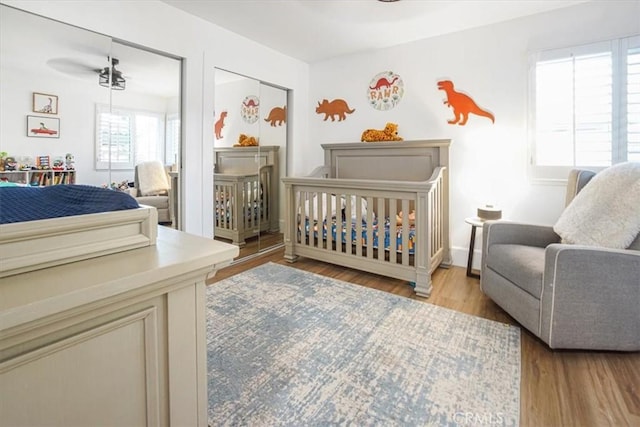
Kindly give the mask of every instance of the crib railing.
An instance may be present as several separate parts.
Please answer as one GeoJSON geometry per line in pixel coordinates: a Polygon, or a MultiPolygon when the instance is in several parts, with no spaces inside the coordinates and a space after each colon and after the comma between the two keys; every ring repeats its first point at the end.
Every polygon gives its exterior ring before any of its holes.
{"type": "Polygon", "coordinates": [[[427,295],[431,289],[430,274],[442,261],[448,238],[447,206],[444,198],[445,168],[436,168],[430,179],[424,182],[398,181],[381,181],[309,177],[301,178],[283,178],[287,210],[285,214],[285,258],[292,262],[299,256],[304,256],[415,282],[418,294],[427,295]],[[415,210],[415,224],[409,222],[409,214],[415,210]],[[402,221],[397,220],[402,215],[402,221]]]}
{"type": "Polygon", "coordinates": [[[236,244],[244,245],[244,240],[270,228],[274,205],[272,194],[272,165],[261,166],[258,174],[214,174],[214,218],[215,236],[230,239],[236,244]]]}

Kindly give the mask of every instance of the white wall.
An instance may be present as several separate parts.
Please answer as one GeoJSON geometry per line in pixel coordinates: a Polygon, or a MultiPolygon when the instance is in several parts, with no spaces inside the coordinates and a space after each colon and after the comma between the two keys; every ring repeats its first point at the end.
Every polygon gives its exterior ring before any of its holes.
{"type": "MultiPolygon", "coordinates": [[[[556,221],[563,207],[564,186],[531,184],[527,175],[527,92],[528,54],[534,51],[580,44],[640,33],[640,2],[594,2],[503,23],[410,43],[369,53],[338,58],[311,65],[311,85],[308,109],[311,113],[309,139],[305,144],[296,144],[297,149],[307,154],[295,156],[293,174],[309,173],[322,157],[321,143],[359,141],[363,130],[369,128],[382,129],[387,121],[399,124],[399,134],[407,140],[442,138],[451,138],[451,230],[454,264],[466,265],[470,228],[464,221],[464,217],[475,216],[476,208],[490,202],[501,206],[507,219],[551,225],[556,221]],[[453,117],[451,109],[444,105],[445,93],[437,89],[437,81],[447,78],[453,80],[457,89],[470,95],[480,107],[490,110],[497,117],[494,125],[488,119],[471,115],[466,126],[449,125],[446,120],[453,117]],[[367,104],[367,87],[374,75],[387,69],[399,74],[404,80],[405,96],[394,109],[383,112],[374,109],[367,104]],[[344,98],[355,111],[342,122],[323,121],[324,115],[314,114],[317,102],[324,99],[344,98]]],[[[481,235],[476,241],[476,248],[480,249],[481,235]]],[[[476,256],[474,262],[478,268],[480,256],[476,256]]]]}
{"type": "MultiPolygon", "coordinates": [[[[153,0],[68,2],[64,1],[23,1],[1,0],[5,4],[119,39],[185,58],[183,70],[183,114],[184,156],[182,165],[184,169],[183,192],[186,211],[183,219],[184,231],[205,236],[213,236],[213,185],[212,181],[213,161],[213,117],[210,107],[214,105],[214,67],[218,67],[256,78],[292,90],[293,98],[298,105],[308,105],[308,65],[264,47],[252,41],[229,32],[161,2],[153,0]]],[[[296,123],[293,129],[292,141],[306,140],[308,116],[305,110],[291,111],[291,121],[296,123]]]]}

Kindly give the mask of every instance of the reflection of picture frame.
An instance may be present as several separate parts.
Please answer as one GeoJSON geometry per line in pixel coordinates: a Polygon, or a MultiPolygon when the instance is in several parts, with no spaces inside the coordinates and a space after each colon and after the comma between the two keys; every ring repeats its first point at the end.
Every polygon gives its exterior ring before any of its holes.
{"type": "Polygon", "coordinates": [[[33,106],[32,111],[36,113],[51,114],[58,114],[58,97],[54,95],[33,92],[33,106]]]}
{"type": "Polygon", "coordinates": [[[27,137],[54,138],[59,138],[60,134],[60,119],[56,118],[36,116],[27,116],[27,137]]]}

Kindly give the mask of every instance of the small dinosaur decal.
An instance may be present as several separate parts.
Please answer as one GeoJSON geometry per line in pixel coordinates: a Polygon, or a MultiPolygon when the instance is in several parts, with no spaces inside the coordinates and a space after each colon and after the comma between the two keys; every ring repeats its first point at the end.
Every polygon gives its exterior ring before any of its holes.
{"type": "Polygon", "coordinates": [[[263,119],[267,122],[270,122],[271,127],[280,126],[284,124],[282,123],[286,123],[286,105],[282,108],[278,107],[274,107],[270,112],[267,118],[263,119]]]}
{"type": "Polygon", "coordinates": [[[253,99],[249,99],[247,102],[243,101],[243,105],[244,105],[247,107],[255,107],[259,105],[259,101],[253,99]]]}
{"type": "Polygon", "coordinates": [[[437,83],[438,89],[445,91],[447,98],[443,103],[453,108],[454,116],[455,116],[453,120],[448,120],[448,124],[454,124],[465,125],[467,122],[469,113],[489,118],[495,124],[495,119],[493,114],[480,108],[471,97],[463,93],[455,91],[453,82],[449,80],[444,80],[437,83]]]}
{"type": "Polygon", "coordinates": [[[387,78],[384,77],[380,78],[377,82],[373,87],[369,87],[369,89],[373,90],[377,90],[383,87],[390,87],[397,81],[399,77],[395,76],[390,83],[387,78]]]}
{"type": "Polygon", "coordinates": [[[322,104],[319,100],[316,109],[316,114],[325,114],[324,121],[331,117],[331,121],[335,121],[335,116],[338,116],[338,121],[342,121],[346,119],[346,114],[352,114],[356,109],[350,109],[346,101],[342,99],[335,99],[330,102],[326,99],[323,99],[322,104]]]}
{"type": "Polygon", "coordinates": [[[222,111],[219,118],[215,123],[214,126],[214,130],[216,139],[221,139],[223,138],[222,133],[222,129],[224,126],[224,121],[227,116],[227,111],[222,111]]]}

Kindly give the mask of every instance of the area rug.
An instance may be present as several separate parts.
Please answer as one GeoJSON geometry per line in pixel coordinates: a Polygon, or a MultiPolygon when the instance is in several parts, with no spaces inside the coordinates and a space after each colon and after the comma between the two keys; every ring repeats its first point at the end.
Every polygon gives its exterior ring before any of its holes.
{"type": "Polygon", "coordinates": [[[518,328],[417,301],[276,264],[270,262],[207,287],[208,388],[209,426],[337,426],[501,425],[512,426],[519,424],[520,368],[520,332],[518,328]]]}

